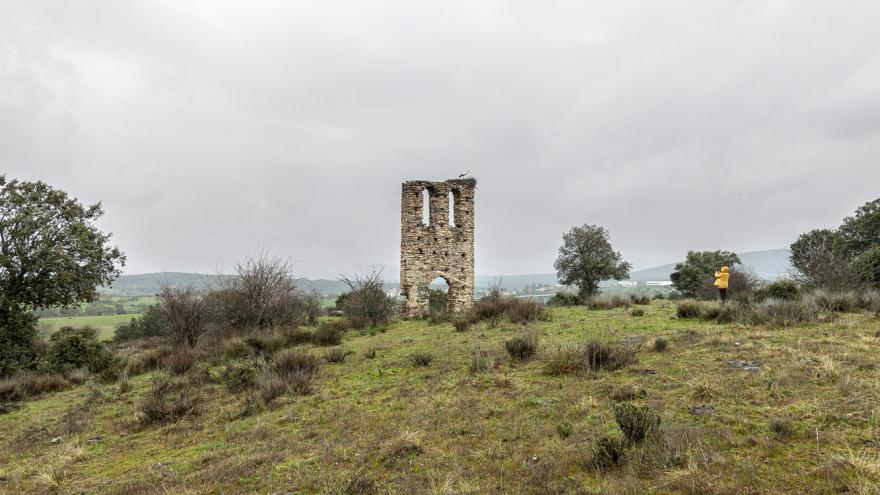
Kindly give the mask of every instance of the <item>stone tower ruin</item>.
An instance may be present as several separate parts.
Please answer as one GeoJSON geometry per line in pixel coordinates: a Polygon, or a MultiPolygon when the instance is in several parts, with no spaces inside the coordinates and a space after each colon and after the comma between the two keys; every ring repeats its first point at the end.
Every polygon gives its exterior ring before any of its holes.
{"type": "Polygon", "coordinates": [[[428,285],[438,277],[444,279],[448,285],[449,310],[455,312],[472,308],[474,300],[474,198],[476,179],[456,179],[442,182],[420,181],[410,181],[402,183],[401,236],[401,294],[404,299],[401,314],[405,319],[420,316],[428,311],[428,285]],[[428,212],[423,211],[427,197],[428,212]]]}

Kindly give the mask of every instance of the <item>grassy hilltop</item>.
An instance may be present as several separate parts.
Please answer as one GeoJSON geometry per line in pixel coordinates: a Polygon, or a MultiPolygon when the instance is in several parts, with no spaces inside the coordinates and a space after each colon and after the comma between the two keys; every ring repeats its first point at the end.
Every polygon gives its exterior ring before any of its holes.
{"type": "MultiPolygon", "coordinates": [[[[878,319],[868,313],[845,313],[818,323],[786,328],[735,325],[676,318],[672,301],[654,301],[650,305],[592,311],[582,307],[549,309],[549,320],[530,324],[540,342],[537,355],[525,361],[511,361],[502,344],[522,333],[522,326],[504,322],[493,327],[484,322],[457,333],[450,323],[396,322],[382,332],[347,332],[339,346],[313,348],[320,357],[336,348],[351,352],[342,362],[322,364],[309,395],[285,394],[265,405],[245,379],[242,387],[228,367],[260,360],[257,341],[234,340],[200,355],[200,365],[165,363],[167,369],[134,374],[125,382],[106,384],[96,380],[21,403],[0,416],[0,493],[656,493],[876,493],[880,474],[880,396],[878,319]],[[636,361],[617,370],[548,374],[559,344],[591,340],[637,346],[636,361]],[[170,380],[198,398],[177,417],[147,422],[143,408],[153,384],[176,371],[183,374],[170,380]],[[661,423],[646,440],[625,446],[611,408],[625,402],[658,413],[661,423]],[[609,462],[607,441],[622,456],[609,462]],[[633,316],[633,307],[645,310],[643,316],[633,316]]],[[[129,353],[144,362],[155,349],[134,348],[129,353]]]]}

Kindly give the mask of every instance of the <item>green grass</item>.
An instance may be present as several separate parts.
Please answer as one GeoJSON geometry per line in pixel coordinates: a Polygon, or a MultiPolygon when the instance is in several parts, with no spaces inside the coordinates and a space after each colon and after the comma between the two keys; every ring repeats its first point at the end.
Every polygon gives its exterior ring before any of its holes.
{"type": "Polygon", "coordinates": [[[117,328],[122,324],[130,323],[131,318],[140,316],[140,314],[123,314],[119,315],[86,316],[64,317],[58,317],[40,318],[38,322],[39,328],[48,335],[50,335],[62,327],[67,326],[79,327],[84,326],[91,326],[99,330],[99,340],[108,340],[112,339],[117,328]]]}
{"type": "MultiPolygon", "coordinates": [[[[875,493],[880,477],[880,391],[878,319],[866,314],[845,314],[832,321],[790,328],[748,327],[675,319],[673,303],[661,300],[645,307],[644,317],[632,317],[626,309],[590,311],[580,307],[551,309],[551,321],[530,324],[542,347],[532,361],[511,363],[502,345],[523,327],[504,323],[493,329],[479,323],[466,332],[455,332],[450,323],[432,325],[424,321],[396,322],[379,334],[348,332],[341,345],[352,352],[343,363],[322,366],[310,396],[285,395],[268,406],[242,413],[256,400],[247,394],[231,394],[220,384],[199,385],[203,393],[199,415],[170,424],[131,428],[139,399],[149,387],[152,374],[132,377],[133,390],[120,394],[115,385],[91,383],[25,403],[0,419],[0,493],[324,493],[389,493],[730,493],[875,493]],[[598,471],[590,466],[593,447],[601,436],[621,436],[612,416],[611,404],[629,387],[634,405],[651,407],[661,416],[665,442],[632,447],[621,466],[598,471]],[[547,352],[559,345],[589,340],[644,342],[637,363],[616,371],[557,376],[543,373],[547,352]],[[86,407],[92,394],[98,394],[75,433],[59,433],[61,418],[86,407]],[[469,373],[472,352],[485,349],[500,363],[484,373],[469,373]],[[427,367],[413,367],[408,357],[419,351],[435,356],[427,367]],[[654,352],[650,343],[659,336],[670,342],[665,352],[654,352]],[[759,363],[755,371],[738,370],[729,363],[742,361],[759,363]],[[773,430],[782,420],[787,425],[785,436],[773,430]],[[371,360],[363,355],[369,348],[377,351],[371,360]]],[[[226,360],[220,359],[209,369],[217,377],[226,360]]]]}

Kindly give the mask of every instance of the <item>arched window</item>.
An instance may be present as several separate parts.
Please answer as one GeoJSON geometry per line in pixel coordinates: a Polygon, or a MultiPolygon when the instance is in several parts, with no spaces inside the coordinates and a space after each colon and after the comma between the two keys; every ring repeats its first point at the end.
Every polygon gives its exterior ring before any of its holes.
{"type": "Polygon", "coordinates": [[[423,199],[422,218],[422,224],[426,226],[430,225],[430,195],[427,189],[423,189],[422,192],[423,199]]]}
{"type": "Polygon", "coordinates": [[[455,199],[454,194],[451,190],[448,195],[448,208],[449,212],[448,217],[448,221],[449,225],[454,227],[456,226],[455,219],[455,199]]]}

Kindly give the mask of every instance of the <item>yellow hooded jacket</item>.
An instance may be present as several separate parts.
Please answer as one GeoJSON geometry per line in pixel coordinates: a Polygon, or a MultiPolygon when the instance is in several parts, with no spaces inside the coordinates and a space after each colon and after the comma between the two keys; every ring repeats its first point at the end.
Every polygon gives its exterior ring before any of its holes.
{"type": "Polygon", "coordinates": [[[726,266],[721,267],[720,272],[716,272],[715,275],[716,281],[715,279],[714,285],[720,289],[728,289],[729,272],[729,268],[726,266]]]}

